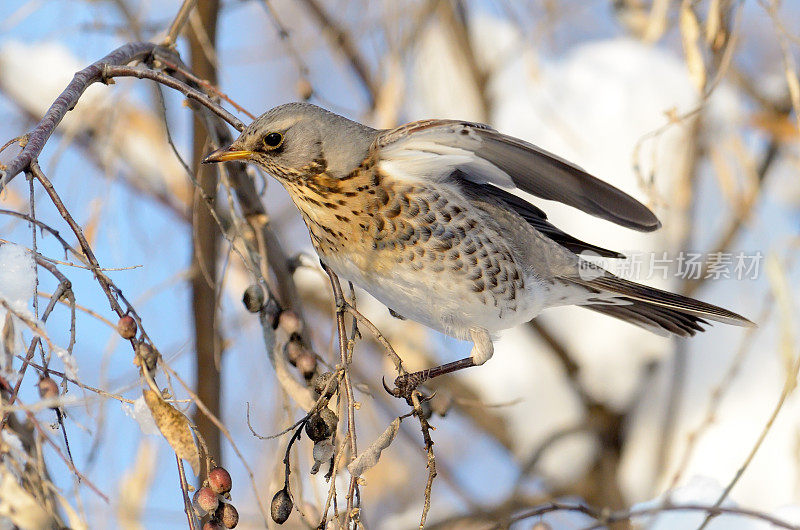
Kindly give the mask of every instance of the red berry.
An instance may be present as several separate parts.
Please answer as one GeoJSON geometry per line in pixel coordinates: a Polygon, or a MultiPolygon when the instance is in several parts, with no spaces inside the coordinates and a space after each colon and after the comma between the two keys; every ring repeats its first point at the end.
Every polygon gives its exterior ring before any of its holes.
{"type": "Polygon", "coordinates": [[[230,492],[232,488],[232,480],[228,471],[221,467],[215,467],[208,473],[208,480],[210,488],[217,493],[223,494],[230,492]]]}
{"type": "Polygon", "coordinates": [[[125,315],[118,320],[117,326],[117,330],[120,336],[125,339],[131,339],[136,336],[137,328],[137,324],[134,318],[129,315],[125,315]]]}
{"type": "Polygon", "coordinates": [[[193,495],[193,502],[196,508],[203,514],[215,511],[219,504],[218,494],[208,487],[202,487],[193,495]]]}

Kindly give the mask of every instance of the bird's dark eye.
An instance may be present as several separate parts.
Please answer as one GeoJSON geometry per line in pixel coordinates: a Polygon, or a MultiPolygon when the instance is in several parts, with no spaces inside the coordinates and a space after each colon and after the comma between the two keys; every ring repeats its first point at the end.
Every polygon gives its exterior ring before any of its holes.
{"type": "Polygon", "coordinates": [[[266,135],[263,140],[264,144],[267,149],[273,149],[277,147],[281,144],[283,140],[283,136],[279,133],[274,132],[266,135]]]}

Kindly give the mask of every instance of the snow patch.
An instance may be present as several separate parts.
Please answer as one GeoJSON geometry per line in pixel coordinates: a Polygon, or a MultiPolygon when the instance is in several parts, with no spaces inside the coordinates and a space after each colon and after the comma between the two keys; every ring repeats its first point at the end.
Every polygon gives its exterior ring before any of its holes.
{"type": "MultiPolygon", "coordinates": [[[[28,306],[35,293],[36,280],[35,275],[35,265],[32,255],[23,247],[12,243],[0,244],[0,298],[11,307],[12,311],[31,319],[35,319],[28,306]]],[[[11,342],[10,346],[12,351],[5,351],[6,344],[0,342],[0,351],[5,353],[0,359],[3,370],[12,380],[16,381],[16,375],[12,368],[12,355],[21,353],[24,347],[22,332],[25,325],[20,319],[12,315],[8,325],[12,326],[11,342]]],[[[0,307],[0,332],[5,330],[7,319],[7,311],[4,307],[0,307]]]]}
{"type": "Polygon", "coordinates": [[[156,425],[151,412],[147,406],[143,397],[140,397],[135,400],[133,405],[122,403],[123,413],[137,421],[143,434],[148,435],[159,435],[160,433],[156,425]]]}

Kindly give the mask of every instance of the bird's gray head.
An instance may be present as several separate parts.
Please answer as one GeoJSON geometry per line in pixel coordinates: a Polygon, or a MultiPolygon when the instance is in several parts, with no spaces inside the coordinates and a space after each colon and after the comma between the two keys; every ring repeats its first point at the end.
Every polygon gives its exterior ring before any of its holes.
{"type": "Polygon", "coordinates": [[[323,170],[331,177],[340,178],[347,175],[359,165],[367,155],[368,150],[378,131],[308,103],[289,103],[274,108],[254,120],[231,145],[215,151],[204,159],[204,163],[234,160],[251,161],[261,166],[276,177],[290,179],[296,176],[323,170]]]}

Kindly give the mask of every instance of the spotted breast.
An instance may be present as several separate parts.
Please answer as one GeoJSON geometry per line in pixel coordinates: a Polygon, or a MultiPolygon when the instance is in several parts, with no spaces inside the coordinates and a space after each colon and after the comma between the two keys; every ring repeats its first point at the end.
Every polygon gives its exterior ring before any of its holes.
{"type": "Polygon", "coordinates": [[[353,282],[402,315],[459,338],[469,339],[469,328],[478,323],[490,331],[504,329],[527,320],[539,310],[532,306],[531,287],[520,264],[521,258],[506,240],[495,220],[456,189],[446,186],[396,181],[364,165],[346,178],[332,179],[322,174],[303,180],[294,179],[287,182],[287,189],[301,211],[315,247],[324,263],[340,276],[353,282]]]}

